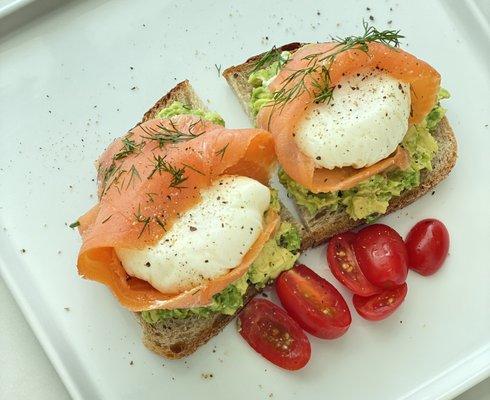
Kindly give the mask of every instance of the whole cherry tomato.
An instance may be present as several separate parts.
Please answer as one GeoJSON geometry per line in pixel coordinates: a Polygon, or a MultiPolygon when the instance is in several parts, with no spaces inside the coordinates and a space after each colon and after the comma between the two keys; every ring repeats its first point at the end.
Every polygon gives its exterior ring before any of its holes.
{"type": "Polygon", "coordinates": [[[406,239],[406,244],[408,255],[409,267],[424,276],[432,275],[441,268],[448,254],[450,240],[448,231],[445,226],[441,221],[434,219],[424,219],[416,224],[409,232],[406,239]]]}

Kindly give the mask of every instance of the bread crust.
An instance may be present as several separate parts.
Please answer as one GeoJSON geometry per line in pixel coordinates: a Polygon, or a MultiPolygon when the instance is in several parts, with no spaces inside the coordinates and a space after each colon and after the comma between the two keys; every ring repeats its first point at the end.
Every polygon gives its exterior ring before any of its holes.
{"type": "MultiPolygon", "coordinates": [[[[431,190],[438,184],[445,179],[456,163],[457,157],[457,143],[456,138],[448,120],[445,116],[437,127],[433,135],[438,143],[439,148],[432,162],[433,166],[432,171],[424,170],[421,174],[421,182],[419,186],[391,199],[386,214],[393,212],[407,206],[431,190]]],[[[302,250],[314,247],[325,242],[334,235],[355,228],[364,224],[363,220],[353,221],[344,210],[330,212],[326,210],[320,210],[316,215],[311,215],[306,208],[296,204],[296,209],[301,220],[302,250]]],[[[253,87],[248,82],[248,77],[257,61],[265,52],[250,58],[242,64],[230,67],[224,71],[223,75],[235,93],[254,126],[256,120],[250,111],[249,103],[253,87]]],[[[303,44],[295,42],[280,47],[279,50],[287,50],[293,52],[303,44]]]]}

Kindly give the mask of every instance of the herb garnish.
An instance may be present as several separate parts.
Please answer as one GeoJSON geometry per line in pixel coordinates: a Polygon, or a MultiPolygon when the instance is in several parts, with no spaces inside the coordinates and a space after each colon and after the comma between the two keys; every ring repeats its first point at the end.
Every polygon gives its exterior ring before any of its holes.
{"type": "Polygon", "coordinates": [[[126,188],[127,189],[129,188],[132,183],[134,187],[134,185],[135,179],[139,179],[140,181],[142,180],[138,171],[134,165],[133,164],[129,171],[130,173],[130,177],[127,185],[126,188]]]}
{"type": "Polygon", "coordinates": [[[102,221],[101,224],[103,224],[110,220],[112,216],[112,213],[111,215],[102,221]]]}
{"type": "MultiPolygon", "coordinates": [[[[349,50],[358,50],[368,53],[368,43],[377,42],[389,47],[395,48],[399,46],[399,39],[404,37],[400,35],[399,30],[388,30],[380,31],[363,20],[364,33],[360,36],[349,36],[345,38],[332,38],[333,41],[337,43],[330,52],[312,54],[304,57],[308,62],[306,67],[295,71],[281,82],[282,86],[279,90],[275,91],[271,100],[266,106],[270,106],[283,108],[288,103],[309,90],[306,83],[306,78],[313,73],[320,73],[320,77],[311,83],[315,90],[313,94],[315,103],[330,102],[333,96],[333,88],[331,84],[329,70],[337,55],[349,50]]],[[[278,50],[274,48],[264,55],[257,63],[254,70],[260,69],[265,65],[277,59],[278,50]]]]}
{"type": "Polygon", "coordinates": [[[141,208],[139,204],[137,213],[134,214],[135,217],[137,222],[143,224],[143,226],[138,236],[139,239],[143,234],[151,220],[151,217],[147,216],[144,216],[141,212],[141,208]]]}
{"type": "Polygon", "coordinates": [[[264,68],[268,66],[281,59],[281,52],[275,47],[277,46],[274,46],[260,58],[254,66],[254,67],[250,73],[256,72],[256,71],[264,68]]]}
{"type": "Polygon", "coordinates": [[[137,151],[140,151],[145,144],[145,142],[143,141],[139,143],[129,138],[133,135],[131,134],[126,137],[121,140],[121,141],[123,145],[119,151],[119,152],[114,155],[113,160],[119,160],[123,159],[137,151]]]}
{"type": "Polygon", "coordinates": [[[172,120],[170,118],[170,123],[171,127],[169,128],[160,123],[156,125],[158,129],[152,127],[142,126],[141,127],[147,136],[142,136],[142,138],[152,140],[157,142],[159,148],[163,148],[168,144],[173,144],[188,141],[193,139],[199,136],[205,132],[194,133],[193,131],[195,127],[198,123],[202,123],[202,119],[199,120],[189,125],[189,128],[187,132],[180,131],[172,120]]]}
{"type": "Polygon", "coordinates": [[[78,220],[74,222],[69,225],[70,229],[71,227],[72,229],[77,227],[80,226],[80,222],[78,220]]]}
{"type": "Polygon", "coordinates": [[[219,67],[217,64],[214,64],[215,67],[217,71],[218,75],[219,78],[221,75],[221,70],[222,66],[220,63],[219,67]]]}
{"type": "Polygon", "coordinates": [[[138,238],[140,238],[148,227],[149,230],[149,224],[151,223],[152,219],[165,231],[166,231],[165,222],[156,215],[152,218],[151,216],[146,216],[142,214],[141,210],[141,206],[139,203],[137,213],[134,213],[134,216],[137,222],[142,224],[142,228],[138,236],[138,238]]]}
{"type": "Polygon", "coordinates": [[[224,147],[219,150],[215,152],[215,155],[219,155],[221,156],[221,160],[222,160],[228,147],[230,143],[227,143],[224,147]]]}
{"type": "Polygon", "coordinates": [[[183,188],[179,186],[179,185],[187,180],[187,178],[185,175],[185,168],[178,168],[174,166],[165,160],[166,156],[163,157],[159,155],[154,156],[154,168],[148,177],[149,180],[157,171],[158,173],[165,172],[171,174],[172,178],[169,186],[177,188],[178,187],[183,188]]]}

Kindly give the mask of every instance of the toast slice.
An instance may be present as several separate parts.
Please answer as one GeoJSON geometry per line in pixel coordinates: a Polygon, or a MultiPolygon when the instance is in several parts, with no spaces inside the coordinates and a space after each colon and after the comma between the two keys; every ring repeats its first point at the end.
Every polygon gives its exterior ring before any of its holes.
{"type": "MultiPolygon", "coordinates": [[[[457,157],[457,142],[453,131],[446,117],[444,117],[433,134],[438,143],[439,149],[434,157],[432,171],[424,170],[421,174],[420,186],[404,192],[399,196],[393,197],[390,202],[386,214],[393,212],[410,204],[431,190],[446,177],[455,165],[457,157]]],[[[326,241],[335,234],[350,230],[363,224],[363,220],[353,221],[345,211],[341,210],[337,211],[321,210],[316,215],[311,215],[306,208],[296,205],[297,211],[301,219],[302,250],[316,246],[326,241]]],[[[262,57],[264,53],[250,58],[242,64],[230,67],[224,71],[223,75],[235,93],[249,117],[254,125],[255,119],[250,110],[249,103],[253,87],[248,82],[248,78],[258,60],[262,57]]],[[[285,50],[293,52],[303,44],[300,43],[291,43],[277,48],[281,51],[285,50]]]]}
{"type": "MultiPolygon", "coordinates": [[[[171,318],[160,321],[154,324],[148,323],[141,317],[141,313],[135,313],[142,328],[142,341],[147,348],[164,357],[172,359],[182,358],[194,352],[218,333],[238,314],[239,310],[233,315],[227,315],[218,313],[208,316],[193,316],[185,319],[171,318]]],[[[171,91],[156,102],[154,106],[145,113],[141,121],[144,122],[155,117],[158,112],[175,101],[179,101],[188,106],[208,111],[206,107],[196,94],[189,82],[186,80],[177,84],[171,91]]],[[[244,296],[244,304],[248,303],[259,291],[251,284],[244,296]]],[[[281,218],[295,224],[299,227],[285,207],[281,207],[281,218]]]]}

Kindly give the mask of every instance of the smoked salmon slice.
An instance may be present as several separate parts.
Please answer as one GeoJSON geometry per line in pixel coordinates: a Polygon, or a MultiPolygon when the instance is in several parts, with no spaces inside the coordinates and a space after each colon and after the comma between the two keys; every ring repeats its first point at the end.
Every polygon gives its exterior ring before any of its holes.
{"type": "Polygon", "coordinates": [[[85,278],[103,283],[110,288],[123,306],[133,311],[139,311],[160,308],[172,309],[205,306],[211,302],[212,296],[245,274],[251,264],[274,231],[280,219],[277,214],[269,210],[266,216],[262,233],[243,258],[241,264],[225,275],[182,293],[169,295],[160,292],[145,281],[128,276],[116,255],[115,247],[141,248],[158,242],[165,232],[181,214],[199,202],[201,189],[206,188],[221,175],[237,175],[249,177],[268,185],[270,166],[275,162],[274,143],[270,133],[261,129],[227,129],[191,115],[182,115],[166,119],[151,120],[135,127],[124,137],[116,141],[104,152],[98,163],[99,203],[79,219],[79,230],[83,240],[78,259],[78,272],[85,278]]]}
{"type": "MultiPolygon", "coordinates": [[[[315,94],[318,90],[317,83],[322,81],[321,68],[313,69],[311,73],[303,74],[297,72],[312,66],[316,62],[321,65],[320,59],[338,50],[339,43],[331,43],[310,44],[300,47],[268,87],[272,92],[291,89],[302,81],[305,89],[288,102],[263,107],[257,115],[257,126],[271,131],[274,136],[278,160],[285,171],[292,179],[315,193],[349,189],[355,186],[362,181],[389,168],[398,167],[402,169],[408,167],[408,156],[400,146],[394,154],[374,165],[360,169],[348,168],[338,168],[331,170],[316,167],[314,161],[301,152],[294,139],[296,127],[310,105],[314,102],[315,94]]],[[[411,114],[409,120],[410,124],[420,123],[435,104],[440,85],[440,75],[435,69],[425,62],[400,49],[387,46],[380,43],[370,42],[367,52],[357,49],[347,50],[336,55],[329,68],[330,85],[334,87],[344,78],[363,71],[373,69],[385,72],[399,80],[409,84],[411,89],[411,114]]]]}

